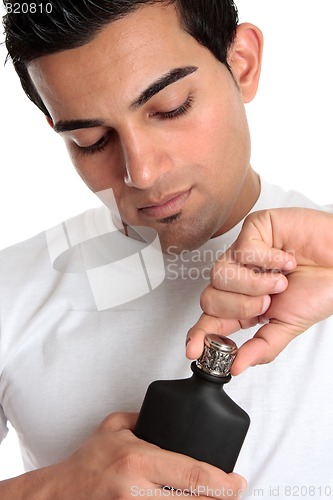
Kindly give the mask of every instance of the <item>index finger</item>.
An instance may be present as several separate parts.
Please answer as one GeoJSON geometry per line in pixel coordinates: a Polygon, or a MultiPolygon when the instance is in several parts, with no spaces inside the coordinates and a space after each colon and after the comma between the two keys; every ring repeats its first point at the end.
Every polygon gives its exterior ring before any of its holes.
{"type": "Polygon", "coordinates": [[[237,498],[241,493],[245,491],[247,484],[245,479],[241,476],[235,473],[226,473],[216,467],[184,455],[159,449],[161,453],[151,462],[153,466],[149,479],[156,486],[172,488],[179,491],[191,492],[193,495],[224,500],[227,498],[237,498]]]}
{"type": "Polygon", "coordinates": [[[207,333],[214,333],[226,336],[238,331],[242,328],[253,326],[257,323],[256,319],[248,321],[245,326],[246,321],[242,323],[236,319],[223,319],[218,317],[210,316],[204,313],[203,313],[195,325],[188,331],[186,341],[186,355],[188,359],[197,359],[201,354],[204,347],[204,339],[207,333]]]}
{"type": "Polygon", "coordinates": [[[278,270],[287,272],[293,270],[296,266],[296,260],[294,256],[291,252],[287,252],[269,246],[263,241],[251,237],[251,234],[244,232],[230,249],[230,252],[235,262],[246,265],[268,270],[278,270]]]}

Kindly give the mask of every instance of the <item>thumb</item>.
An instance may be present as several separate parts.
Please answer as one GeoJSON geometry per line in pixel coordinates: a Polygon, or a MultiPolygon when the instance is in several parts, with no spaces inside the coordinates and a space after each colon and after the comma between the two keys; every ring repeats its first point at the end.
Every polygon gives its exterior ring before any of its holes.
{"type": "Polygon", "coordinates": [[[267,324],[261,327],[252,339],[245,342],[238,350],[236,358],[232,366],[231,371],[231,375],[237,375],[241,373],[251,366],[255,366],[261,364],[266,364],[274,360],[283,349],[288,345],[290,341],[294,339],[297,333],[291,329],[290,325],[285,324],[274,321],[267,324]]]}

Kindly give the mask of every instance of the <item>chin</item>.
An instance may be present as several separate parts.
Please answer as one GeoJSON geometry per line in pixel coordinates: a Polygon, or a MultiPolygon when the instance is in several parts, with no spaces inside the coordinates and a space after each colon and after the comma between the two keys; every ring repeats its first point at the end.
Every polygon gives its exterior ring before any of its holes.
{"type": "Polygon", "coordinates": [[[184,212],[180,212],[171,217],[160,219],[155,227],[158,233],[162,250],[164,254],[179,254],[183,252],[190,252],[196,250],[205,244],[218,230],[222,224],[220,213],[217,214],[213,207],[206,206],[205,210],[197,211],[196,215],[188,216],[184,212]]]}

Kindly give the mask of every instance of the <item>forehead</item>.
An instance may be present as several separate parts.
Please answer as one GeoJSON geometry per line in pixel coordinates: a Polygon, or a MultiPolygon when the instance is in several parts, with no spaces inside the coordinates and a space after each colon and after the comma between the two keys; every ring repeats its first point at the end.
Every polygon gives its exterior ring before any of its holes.
{"type": "Polygon", "coordinates": [[[31,62],[28,68],[31,77],[38,91],[51,113],[58,112],[61,108],[64,113],[80,95],[81,101],[88,100],[91,95],[99,96],[108,91],[118,103],[127,100],[132,101],[146,86],[166,72],[173,68],[191,64],[195,65],[202,58],[207,56],[208,50],[203,47],[181,27],[174,5],[157,4],[141,7],[123,18],[113,22],[104,27],[92,41],[83,46],[42,57],[31,62]]]}

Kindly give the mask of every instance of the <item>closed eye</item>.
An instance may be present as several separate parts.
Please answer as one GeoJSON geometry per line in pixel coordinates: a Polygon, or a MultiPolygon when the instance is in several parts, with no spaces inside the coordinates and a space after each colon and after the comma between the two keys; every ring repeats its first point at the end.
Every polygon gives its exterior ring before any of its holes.
{"type": "Polygon", "coordinates": [[[178,118],[179,117],[186,114],[192,107],[193,100],[193,96],[189,95],[185,102],[182,105],[175,109],[170,111],[164,112],[157,112],[151,113],[151,117],[156,117],[162,120],[178,118]]]}
{"type": "Polygon", "coordinates": [[[98,152],[103,152],[110,138],[111,134],[110,132],[106,134],[94,144],[87,146],[78,146],[79,152],[83,155],[89,155],[98,152]]]}
{"type": "MultiPolygon", "coordinates": [[[[154,112],[150,114],[151,117],[155,117],[161,120],[169,120],[173,119],[178,118],[184,115],[192,108],[193,100],[193,96],[190,94],[184,103],[180,106],[172,110],[165,112],[154,112]]],[[[84,146],[77,146],[80,153],[84,156],[89,155],[100,152],[103,152],[110,139],[111,133],[109,132],[95,143],[91,145],[83,147],[84,146]]]]}

